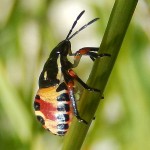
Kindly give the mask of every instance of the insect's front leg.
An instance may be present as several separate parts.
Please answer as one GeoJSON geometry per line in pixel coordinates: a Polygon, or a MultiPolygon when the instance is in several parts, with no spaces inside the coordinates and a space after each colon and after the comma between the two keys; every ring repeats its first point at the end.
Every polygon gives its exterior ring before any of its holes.
{"type": "Polygon", "coordinates": [[[68,91],[70,99],[71,100],[74,113],[74,114],[79,121],[84,123],[87,124],[88,124],[87,121],[86,121],[80,117],[77,107],[76,101],[74,93],[74,82],[75,81],[71,80],[67,83],[68,89],[68,91]]]}
{"type": "Polygon", "coordinates": [[[74,63],[72,67],[73,67],[73,68],[78,66],[79,63],[82,56],[85,55],[89,56],[94,62],[95,60],[95,59],[106,56],[111,56],[111,55],[106,53],[98,54],[98,52],[99,48],[97,47],[85,47],[83,48],[82,48],[75,53],[74,54],[70,53],[71,56],[74,56],[74,63]]]}

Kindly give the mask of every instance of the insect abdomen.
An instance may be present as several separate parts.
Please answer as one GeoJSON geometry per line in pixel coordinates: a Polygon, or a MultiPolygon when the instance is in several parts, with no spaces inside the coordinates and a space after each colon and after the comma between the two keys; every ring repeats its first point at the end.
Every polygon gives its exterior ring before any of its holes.
{"type": "Polygon", "coordinates": [[[34,107],[37,118],[42,124],[44,128],[50,131],[54,134],[59,135],[64,135],[67,131],[69,127],[70,122],[72,117],[72,113],[70,105],[70,100],[68,95],[67,90],[64,90],[57,92],[55,87],[48,87],[50,88],[45,88],[39,89],[35,98],[34,107]]]}

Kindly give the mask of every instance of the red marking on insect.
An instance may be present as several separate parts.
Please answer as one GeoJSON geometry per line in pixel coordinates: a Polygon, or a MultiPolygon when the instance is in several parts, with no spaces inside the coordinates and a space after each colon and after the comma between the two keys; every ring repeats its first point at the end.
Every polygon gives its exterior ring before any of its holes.
{"type": "Polygon", "coordinates": [[[38,100],[36,98],[35,103],[39,103],[40,107],[41,114],[42,112],[47,120],[48,119],[55,121],[56,119],[56,117],[53,112],[57,111],[57,108],[51,103],[41,100],[42,99],[38,100]]]}

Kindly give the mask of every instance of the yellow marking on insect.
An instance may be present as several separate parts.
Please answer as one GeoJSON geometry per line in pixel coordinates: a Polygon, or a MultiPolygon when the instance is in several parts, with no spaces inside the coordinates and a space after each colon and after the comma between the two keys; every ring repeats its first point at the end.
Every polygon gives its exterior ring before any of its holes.
{"type": "Polygon", "coordinates": [[[44,74],[44,80],[47,80],[47,71],[45,71],[44,74]]]}
{"type": "Polygon", "coordinates": [[[55,87],[41,88],[38,90],[37,95],[39,95],[41,99],[48,102],[53,103],[54,103],[56,106],[58,102],[56,100],[58,96],[61,96],[59,95],[66,92],[66,90],[63,90],[59,92],[56,92],[56,90],[58,86],[53,86],[55,87]]]}
{"type": "Polygon", "coordinates": [[[44,115],[41,111],[35,111],[36,116],[40,116],[45,120],[46,119],[44,115]]]}
{"type": "Polygon", "coordinates": [[[62,75],[63,77],[61,69],[62,65],[61,67],[60,55],[57,60],[58,71],[56,79],[57,77],[58,80],[62,80],[62,75]]]}

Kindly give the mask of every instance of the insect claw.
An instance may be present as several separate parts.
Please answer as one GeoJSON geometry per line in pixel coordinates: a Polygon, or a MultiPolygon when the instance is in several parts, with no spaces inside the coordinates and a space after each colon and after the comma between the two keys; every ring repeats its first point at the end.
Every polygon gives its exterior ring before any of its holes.
{"type": "Polygon", "coordinates": [[[101,53],[103,54],[98,54],[98,57],[102,57],[106,56],[111,57],[111,54],[105,53],[101,53]]]}
{"type": "Polygon", "coordinates": [[[101,99],[104,99],[104,96],[102,96],[101,99]]]}
{"type": "Polygon", "coordinates": [[[82,117],[76,116],[79,122],[81,122],[85,124],[88,124],[88,122],[81,118],[82,117]]]}
{"type": "Polygon", "coordinates": [[[88,88],[89,91],[94,92],[102,92],[98,89],[92,88],[88,88]]]}
{"type": "Polygon", "coordinates": [[[92,120],[95,120],[96,119],[95,115],[92,120]]]}
{"type": "Polygon", "coordinates": [[[80,119],[79,122],[81,122],[85,124],[88,124],[88,122],[82,119],[80,119]]]}

